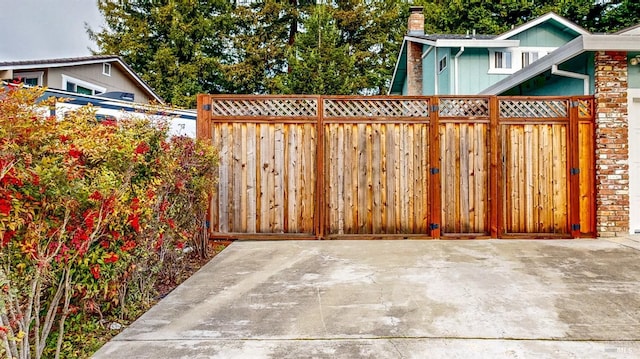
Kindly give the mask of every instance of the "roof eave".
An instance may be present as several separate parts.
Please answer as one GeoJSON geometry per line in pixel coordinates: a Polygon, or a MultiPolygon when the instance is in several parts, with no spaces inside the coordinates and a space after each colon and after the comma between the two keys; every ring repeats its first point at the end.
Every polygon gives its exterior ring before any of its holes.
{"type": "Polygon", "coordinates": [[[390,95],[393,88],[394,83],[396,80],[396,78],[398,70],[402,56],[404,49],[405,51],[406,36],[401,45],[398,58],[397,58],[392,77],[388,91],[387,95],[390,95]]]}
{"type": "Polygon", "coordinates": [[[598,34],[596,35],[591,35],[584,37],[584,47],[585,51],[640,51],[640,35],[616,35],[598,34]]]}
{"type": "Polygon", "coordinates": [[[164,105],[165,103],[162,98],[157,95],[145,81],[141,78],[139,76],[135,71],[119,57],[116,57],[117,61],[125,70],[131,76],[138,82],[141,86],[146,91],[152,96],[154,100],[159,102],[159,103],[164,105]]]}
{"type": "Polygon", "coordinates": [[[580,35],[588,35],[591,33],[574,23],[552,12],[550,12],[545,15],[521,25],[496,37],[496,39],[502,40],[507,39],[518,34],[536,26],[545,22],[552,19],[560,23],[567,28],[568,28],[580,35]]]}
{"type": "Polygon", "coordinates": [[[519,40],[507,40],[485,39],[439,39],[435,41],[409,36],[405,36],[404,40],[437,47],[458,47],[462,46],[472,48],[476,47],[483,48],[506,48],[519,46],[520,42],[519,40]]]}
{"type": "Polygon", "coordinates": [[[37,68],[52,68],[72,66],[77,66],[95,64],[100,63],[111,62],[119,60],[119,57],[113,56],[114,57],[95,59],[91,60],[73,61],[64,62],[42,63],[35,62],[31,63],[27,63],[16,65],[8,65],[0,66],[0,70],[6,70],[10,69],[15,70],[19,70],[37,68]]]}

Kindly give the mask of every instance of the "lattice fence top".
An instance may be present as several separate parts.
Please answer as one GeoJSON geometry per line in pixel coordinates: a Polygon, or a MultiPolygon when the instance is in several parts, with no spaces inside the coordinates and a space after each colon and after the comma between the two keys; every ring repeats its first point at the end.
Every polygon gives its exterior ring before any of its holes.
{"type": "Polygon", "coordinates": [[[212,103],[212,116],[238,116],[261,117],[313,117],[317,116],[318,100],[314,98],[302,99],[287,98],[241,99],[219,99],[213,98],[212,103]]]}
{"type": "MultiPolygon", "coordinates": [[[[234,117],[244,122],[249,118],[276,118],[280,119],[295,118],[309,120],[321,116],[328,119],[390,119],[394,118],[419,119],[429,118],[432,106],[437,100],[439,116],[445,118],[490,118],[490,98],[473,97],[469,98],[455,96],[435,98],[383,98],[323,97],[319,96],[297,97],[276,96],[272,97],[257,97],[242,96],[234,98],[226,96],[211,96],[211,116],[215,118],[233,120],[234,117]],[[323,101],[323,114],[319,113],[320,101],[323,101]]],[[[550,98],[499,98],[499,117],[505,119],[530,118],[560,118],[565,119],[569,117],[569,103],[577,105],[579,118],[594,118],[593,99],[587,98],[550,98]]]]}
{"type": "Polygon", "coordinates": [[[476,99],[454,98],[441,98],[439,105],[439,116],[444,117],[489,117],[489,103],[488,99],[476,99]]]}
{"type": "Polygon", "coordinates": [[[393,117],[429,117],[429,99],[409,99],[405,100],[397,99],[361,99],[350,99],[346,100],[342,99],[324,99],[324,117],[382,117],[386,118],[393,117]]]}
{"type": "Polygon", "coordinates": [[[561,100],[508,100],[500,99],[500,117],[505,118],[564,118],[568,117],[567,101],[561,100]]]}
{"type": "Polygon", "coordinates": [[[579,99],[577,104],[578,106],[578,117],[581,118],[593,118],[593,110],[592,106],[593,100],[591,99],[579,99]]]}

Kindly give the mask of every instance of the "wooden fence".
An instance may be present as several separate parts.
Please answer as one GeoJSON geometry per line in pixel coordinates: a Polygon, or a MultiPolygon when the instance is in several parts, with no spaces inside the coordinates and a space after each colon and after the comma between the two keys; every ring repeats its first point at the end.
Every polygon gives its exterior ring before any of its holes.
{"type": "Polygon", "coordinates": [[[209,220],[212,237],[258,238],[563,238],[595,235],[594,100],[590,97],[399,97],[245,96],[199,95],[197,137],[211,140],[220,153],[218,189],[212,195],[209,220]]]}

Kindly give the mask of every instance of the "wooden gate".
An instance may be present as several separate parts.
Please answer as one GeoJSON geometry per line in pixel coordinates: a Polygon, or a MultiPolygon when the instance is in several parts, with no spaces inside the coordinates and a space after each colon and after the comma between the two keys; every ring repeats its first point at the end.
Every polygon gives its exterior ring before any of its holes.
{"type": "Polygon", "coordinates": [[[211,140],[219,150],[219,181],[210,206],[210,228],[212,237],[255,238],[562,238],[595,235],[595,194],[593,101],[591,97],[546,97],[526,98],[449,96],[440,97],[235,96],[199,95],[197,137],[211,140]]]}

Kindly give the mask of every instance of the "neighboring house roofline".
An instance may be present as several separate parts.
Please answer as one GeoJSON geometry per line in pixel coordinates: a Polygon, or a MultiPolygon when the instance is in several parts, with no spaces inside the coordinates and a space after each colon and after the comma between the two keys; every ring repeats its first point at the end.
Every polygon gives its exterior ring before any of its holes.
{"type": "Polygon", "coordinates": [[[398,76],[403,79],[406,75],[406,70],[403,72],[399,70],[401,63],[402,56],[406,50],[406,44],[408,41],[436,47],[455,47],[478,48],[501,48],[518,47],[521,41],[517,40],[500,40],[484,38],[470,38],[452,39],[448,38],[438,39],[434,41],[425,39],[424,37],[414,36],[405,36],[403,40],[395,66],[387,94],[391,94],[398,76]]]}
{"type": "Polygon", "coordinates": [[[545,22],[551,20],[558,22],[565,27],[572,30],[580,35],[588,35],[591,33],[586,30],[578,25],[567,19],[552,12],[550,12],[540,17],[525,23],[506,32],[500,35],[495,38],[497,40],[502,40],[507,39],[518,34],[536,26],[545,22]]]}
{"type": "Polygon", "coordinates": [[[516,72],[510,76],[481,91],[479,95],[497,95],[514,87],[546,71],[551,69],[554,65],[558,65],[583,53],[589,51],[640,51],[640,41],[635,37],[624,35],[589,34],[580,36],[526,67],[516,72]]]}
{"type": "Polygon", "coordinates": [[[614,35],[636,35],[636,34],[640,28],[640,24],[636,24],[638,25],[631,26],[620,30],[614,33],[614,35]]]}
{"type": "Polygon", "coordinates": [[[100,63],[113,62],[117,62],[134,81],[149,94],[152,99],[164,105],[164,102],[160,96],[156,94],[154,90],[120,57],[115,55],[96,55],[92,56],[71,58],[64,58],[37,60],[6,61],[0,62],[0,71],[5,70],[19,70],[32,69],[36,67],[50,68],[87,65],[100,63]]]}
{"type": "Polygon", "coordinates": [[[502,48],[515,47],[519,46],[520,42],[519,40],[508,40],[486,39],[476,39],[472,38],[466,39],[438,39],[434,41],[412,36],[405,36],[405,41],[409,41],[437,47],[460,47],[462,46],[472,48],[476,47],[483,48],[502,48]]]}

